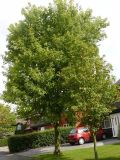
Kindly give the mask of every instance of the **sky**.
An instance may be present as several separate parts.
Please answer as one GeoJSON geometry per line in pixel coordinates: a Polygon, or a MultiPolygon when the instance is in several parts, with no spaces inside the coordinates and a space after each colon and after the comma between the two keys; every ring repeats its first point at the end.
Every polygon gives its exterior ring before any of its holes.
{"type": "MultiPolygon", "coordinates": [[[[110,24],[110,26],[105,30],[107,34],[107,39],[101,42],[100,49],[100,55],[106,55],[105,59],[107,62],[112,64],[113,68],[113,74],[116,78],[116,80],[120,79],[120,70],[119,72],[120,64],[120,46],[119,42],[120,30],[120,20],[119,22],[120,11],[119,7],[120,5],[120,1],[118,0],[75,0],[84,10],[90,7],[93,11],[93,15],[96,16],[100,16],[103,18],[107,18],[110,24]]],[[[6,0],[2,1],[2,0],[0,2],[0,94],[2,93],[5,87],[5,85],[4,81],[6,80],[2,73],[3,70],[2,65],[3,67],[2,55],[4,55],[5,54],[7,42],[6,41],[7,35],[9,34],[8,29],[9,25],[14,23],[17,22],[23,18],[21,14],[21,9],[27,6],[28,2],[32,4],[36,4],[38,6],[47,6],[50,2],[51,4],[52,0],[6,0]]]]}

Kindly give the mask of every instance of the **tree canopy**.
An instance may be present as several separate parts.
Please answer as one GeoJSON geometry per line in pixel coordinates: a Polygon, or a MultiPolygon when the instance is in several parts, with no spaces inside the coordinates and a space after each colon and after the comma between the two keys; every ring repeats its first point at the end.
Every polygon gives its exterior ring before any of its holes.
{"type": "MultiPolygon", "coordinates": [[[[73,96],[71,99],[71,94],[69,90],[70,85],[76,87],[77,83],[76,78],[81,74],[81,86],[84,83],[83,78],[87,80],[88,76],[85,70],[88,68],[87,70],[92,73],[91,62],[93,62],[92,57],[100,56],[97,54],[99,53],[97,43],[105,37],[103,30],[108,24],[105,19],[101,19],[100,17],[93,17],[91,9],[84,11],[74,6],[72,2],[68,3],[64,0],[65,1],[55,1],[54,7],[50,5],[48,8],[37,7],[29,5],[29,6],[21,11],[24,16],[24,20],[12,25],[10,25],[9,30],[7,51],[4,58],[5,62],[9,64],[9,68],[6,73],[8,80],[6,85],[6,89],[4,93],[4,97],[6,101],[14,103],[21,107],[24,110],[30,112],[36,112],[41,113],[48,110],[52,113],[58,114],[54,117],[59,117],[66,109],[73,101],[73,96]],[[68,87],[65,83],[66,75],[69,79],[69,76],[74,78],[69,82],[70,84],[68,87]]],[[[80,78],[78,81],[80,82],[80,78]]]]}

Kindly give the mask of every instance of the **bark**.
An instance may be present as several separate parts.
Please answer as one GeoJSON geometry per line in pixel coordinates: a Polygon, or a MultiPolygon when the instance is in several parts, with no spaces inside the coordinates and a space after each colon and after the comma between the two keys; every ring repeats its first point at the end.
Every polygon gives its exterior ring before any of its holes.
{"type": "Polygon", "coordinates": [[[94,145],[94,152],[95,160],[98,160],[98,155],[96,145],[96,135],[97,134],[93,133],[93,137],[94,145]]]}
{"type": "Polygon", "coordinates": [[[58,129],[59,125],[59,123],[55,123],[54,127],[55,135],[55,148],[54,153],[55,155],[59,155],[61,153],[60,150],[60,134],[58,129]]]}

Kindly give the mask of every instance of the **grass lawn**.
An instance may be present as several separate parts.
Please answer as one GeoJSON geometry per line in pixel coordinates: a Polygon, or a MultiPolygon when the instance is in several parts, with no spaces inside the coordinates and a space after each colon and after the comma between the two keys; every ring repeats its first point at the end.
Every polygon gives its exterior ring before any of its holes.
{"type": "MultiPolygon", "coordinates": [[[[32,159],[37,160],[94,160],[93,148],[88,148],[86,149],[79,149],[67,151],[64,151],[61,156],[57,157],[56,157],[52,154],[48,154],[36,156],[36,157],[32,159]]],[[[98,148],[99,160],[120,160],[120,143],[118,144],[107,145],[99,147],[98,148]]]]}

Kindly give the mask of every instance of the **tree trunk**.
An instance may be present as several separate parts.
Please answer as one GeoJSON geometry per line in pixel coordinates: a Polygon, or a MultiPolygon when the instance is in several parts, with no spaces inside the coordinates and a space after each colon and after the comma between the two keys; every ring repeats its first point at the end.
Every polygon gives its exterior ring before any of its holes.
{"type": "Polygon", "coordinates": [[[54,153],[55,155],[59,155],[60,153],[60,134],[58,129],[59,125],[58,121],[57,124],[56,122],[54,126],[55,136],[55,148],[54,153]]]}
{"type": "Polygon", "coordinates": [[[96,145],[96,135],[97,134],[93,133],[93,137],[94,145],[94,152],[95,160],[98,160],[98,155],[96,145]]]}

